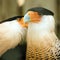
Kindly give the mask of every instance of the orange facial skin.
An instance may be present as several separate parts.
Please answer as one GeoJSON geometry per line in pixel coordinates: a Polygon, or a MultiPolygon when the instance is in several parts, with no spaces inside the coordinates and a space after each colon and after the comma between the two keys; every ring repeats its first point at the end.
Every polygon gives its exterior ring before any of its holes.
{"type": "Polygon", "coordinates": [[[35,22],[35,23],[40,21],[41,16],[38,14],[38,12],[29,11],[28,14],[30,16],[30,20],[31,22],[35,22]]]}
{"type": "Polygon", "coordinates": [[[18,23],[23,27],[27,27],[26,28],[28,27],[28,23],[26,23],[24,22],[24,18],[20,18],[22,19],[18,19],[18,23]]]}

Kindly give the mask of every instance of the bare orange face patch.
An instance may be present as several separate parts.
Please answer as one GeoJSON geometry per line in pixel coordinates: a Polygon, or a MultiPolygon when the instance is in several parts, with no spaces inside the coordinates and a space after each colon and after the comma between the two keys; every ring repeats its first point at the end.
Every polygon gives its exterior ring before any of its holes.
{"type": "Polygon", "coordinates": [[[31,22],[39,22],[41,17],[38,13],[38,12],[29,11],[28,14],[30,16],[31,22]]]}
{"type": "Polygon", "coordinates": [[[18,23],[23,27],[28,27],[28,23],[24,23],[24,18],[20,18],[22,19],[18,19],[18,23]]]}

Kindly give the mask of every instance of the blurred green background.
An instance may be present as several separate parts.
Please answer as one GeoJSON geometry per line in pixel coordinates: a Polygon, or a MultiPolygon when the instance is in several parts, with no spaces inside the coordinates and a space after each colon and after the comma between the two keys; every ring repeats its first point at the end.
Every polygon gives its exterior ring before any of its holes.
{"type": "MultiPolygon", "coordinates": [[[[0,21],[7,19],[14,16],[20,15],[20,16],[25,14],[26,10],[27,10],[32,7],[39,7],[37,6],[42,7],[44,7],[54,12],[55,15],[54,15],[56,23],[56,31],[55,29],[57,36],[58,34],[59,39],[60,37],[60,0],[25,0],[25,1],[24,5],[20,6],[19,6],[17,2],[19,0],[0,0],[0,21]]],[[[21,1],[22,1],[23,0],[21,0],[21,1]]]]}

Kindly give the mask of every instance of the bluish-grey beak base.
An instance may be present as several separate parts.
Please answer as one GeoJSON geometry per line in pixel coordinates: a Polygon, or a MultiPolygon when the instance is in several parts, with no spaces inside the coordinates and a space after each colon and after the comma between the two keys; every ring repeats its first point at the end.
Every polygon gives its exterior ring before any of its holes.
{"type": "Polygon", "coordinates": [[[30,22],[30,16],[27,14],[25,14],[24,19],[25,24],[26,23],[30,22]]]}

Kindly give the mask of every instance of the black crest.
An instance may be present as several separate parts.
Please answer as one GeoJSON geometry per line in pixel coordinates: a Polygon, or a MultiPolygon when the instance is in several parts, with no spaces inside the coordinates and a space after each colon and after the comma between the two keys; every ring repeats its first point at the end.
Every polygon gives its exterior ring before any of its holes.
{"type": "Polygon", "coordinates": [[[51,11],[45,8],[39,7],[36,7],[28,9],[28,11],[33,11],[38,12],[39,15],[53,15],[55,14],[51,11]]]}

